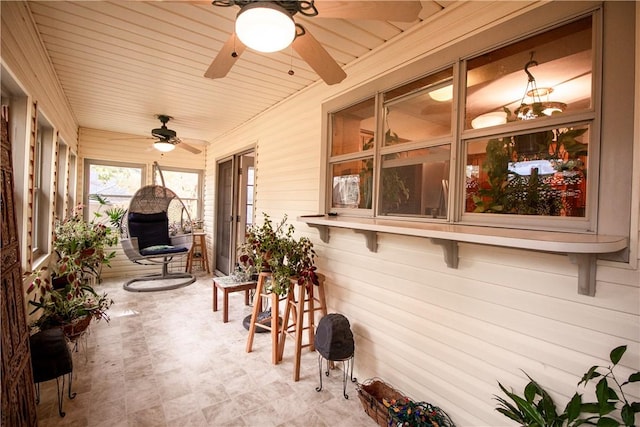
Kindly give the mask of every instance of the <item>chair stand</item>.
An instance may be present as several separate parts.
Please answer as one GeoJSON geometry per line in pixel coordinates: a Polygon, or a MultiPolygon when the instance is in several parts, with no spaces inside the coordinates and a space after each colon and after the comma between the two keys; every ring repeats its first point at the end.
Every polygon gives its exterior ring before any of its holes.
{"type": "Polygon", "coordinates": [[[321,355],[319,353],[318,358],[319,376],[320,382],[320,386],[315,388],[318,393],[323,389],[322,380],[322,370],[323,360],[326,360],[327,364],[327,368],[325,372],[325,376],[329,376],[330,364],[332,368],[334,362],[342,362],[343,378],[343,395],[345,399],[350,398],[346,392],[347,379],[350,378],[352,382],[357,382],[357,378],[353,378],[353,364],[354,356],[348,357],[350,358],[340,360],[332,361],[326,359],[321,355]]]}
{"type": "Polygon", "coordinates": [[[165,261],[162,265],[162,273],[148,275],[132,279],[126,282],[123,286],[125,290],[133,292],[148,292],[170,290],[175,289],[189,285],[195,282],[196,278],[194,274],[181,272],[171,273],[168,272],[168,263],[171,259],[165,259],[165,261]],[[137,287],[132,284],[138,282],[147,282],[159,280],[172,280],[175,279],[188,279],[177,283],[171,283],[150,287],[137,287]]]}

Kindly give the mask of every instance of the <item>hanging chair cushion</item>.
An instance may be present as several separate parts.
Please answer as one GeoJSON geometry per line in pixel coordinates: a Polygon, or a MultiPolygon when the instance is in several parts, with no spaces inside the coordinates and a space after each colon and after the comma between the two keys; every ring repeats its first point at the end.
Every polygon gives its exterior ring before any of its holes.
{"type": "Polygon", "coordinates": [[[168,218],[166,212],[162,212],[146,214],[144,213],[131,212],[127,215],[129,235],[138,239],[138,247],[142,249],[161,245],[170,246],[170,241],[168,225],[168,218]]]}
{"type": "Polygon", "coordinates": [[[145,256],[156,255],[170,254],[175,253],[187,252],[188,250],[187,248],[182,246],[160,245],[155,245],[153,246],[147,247],[140,250],[140,254],[145,256]]]}

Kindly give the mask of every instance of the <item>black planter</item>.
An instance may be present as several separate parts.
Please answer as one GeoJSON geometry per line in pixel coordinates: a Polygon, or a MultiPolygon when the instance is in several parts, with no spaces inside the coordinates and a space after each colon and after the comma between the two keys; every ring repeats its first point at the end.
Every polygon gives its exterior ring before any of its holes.
{"type": "Polygon", "coordinates": [[[66,276],[60,276],[52,277],[51,283],[53,288],[56,290],[60,290],[65,288],[67,285],[71,284],[71,282],[68,277],[68,276],[64,275],[66,276]]]}

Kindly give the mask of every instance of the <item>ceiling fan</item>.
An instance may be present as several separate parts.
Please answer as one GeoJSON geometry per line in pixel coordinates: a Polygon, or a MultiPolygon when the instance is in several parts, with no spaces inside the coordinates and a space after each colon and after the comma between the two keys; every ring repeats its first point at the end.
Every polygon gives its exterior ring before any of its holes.
{"type": "Polygon", "coordinates": [[[162,125],[158,128],[152,129],[151,133],[152,137],[157,139],[154,142],[154,147],[160,151],[165,152],[172,151],[177,146],[187,150],[195,154],[200,154],[202,151],[185,143],[179,138],[174,130],[167,128],[166,125],[173,117],[167,115],[159,114],[155,116],[160,120],[162,125]]]}
{"type": "Polygon", "coordinates": [[[296,13],[309,17],[396,21],[410,22],[417,19],[422,7],[420,1],[350,1],[320,0],[299,1],[245,0],[212,0],[213,5],[222,7],[239,6],[240,10],[236,18],[235,29],[204,74],[205,77],[214,79],[225,77],[237,60],[247,47],[262,52],[273,52],[281,50],[290,45],[305,62],[329,85],[337,84],[346,78],[346,73],[309,31],[292,19],[296,13]]]}

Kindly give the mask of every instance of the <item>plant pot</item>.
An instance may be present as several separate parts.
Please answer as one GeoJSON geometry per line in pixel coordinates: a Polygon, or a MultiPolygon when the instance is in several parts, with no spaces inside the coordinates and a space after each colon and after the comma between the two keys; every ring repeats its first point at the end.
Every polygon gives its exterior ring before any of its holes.
{"type": "Polygon", "coordinates": [[[69,341],[74,342],[84,333],[89,326],[91,321],[92,317],[87,315],[73,320],[61,325],[62,330],[69,341]]]}

